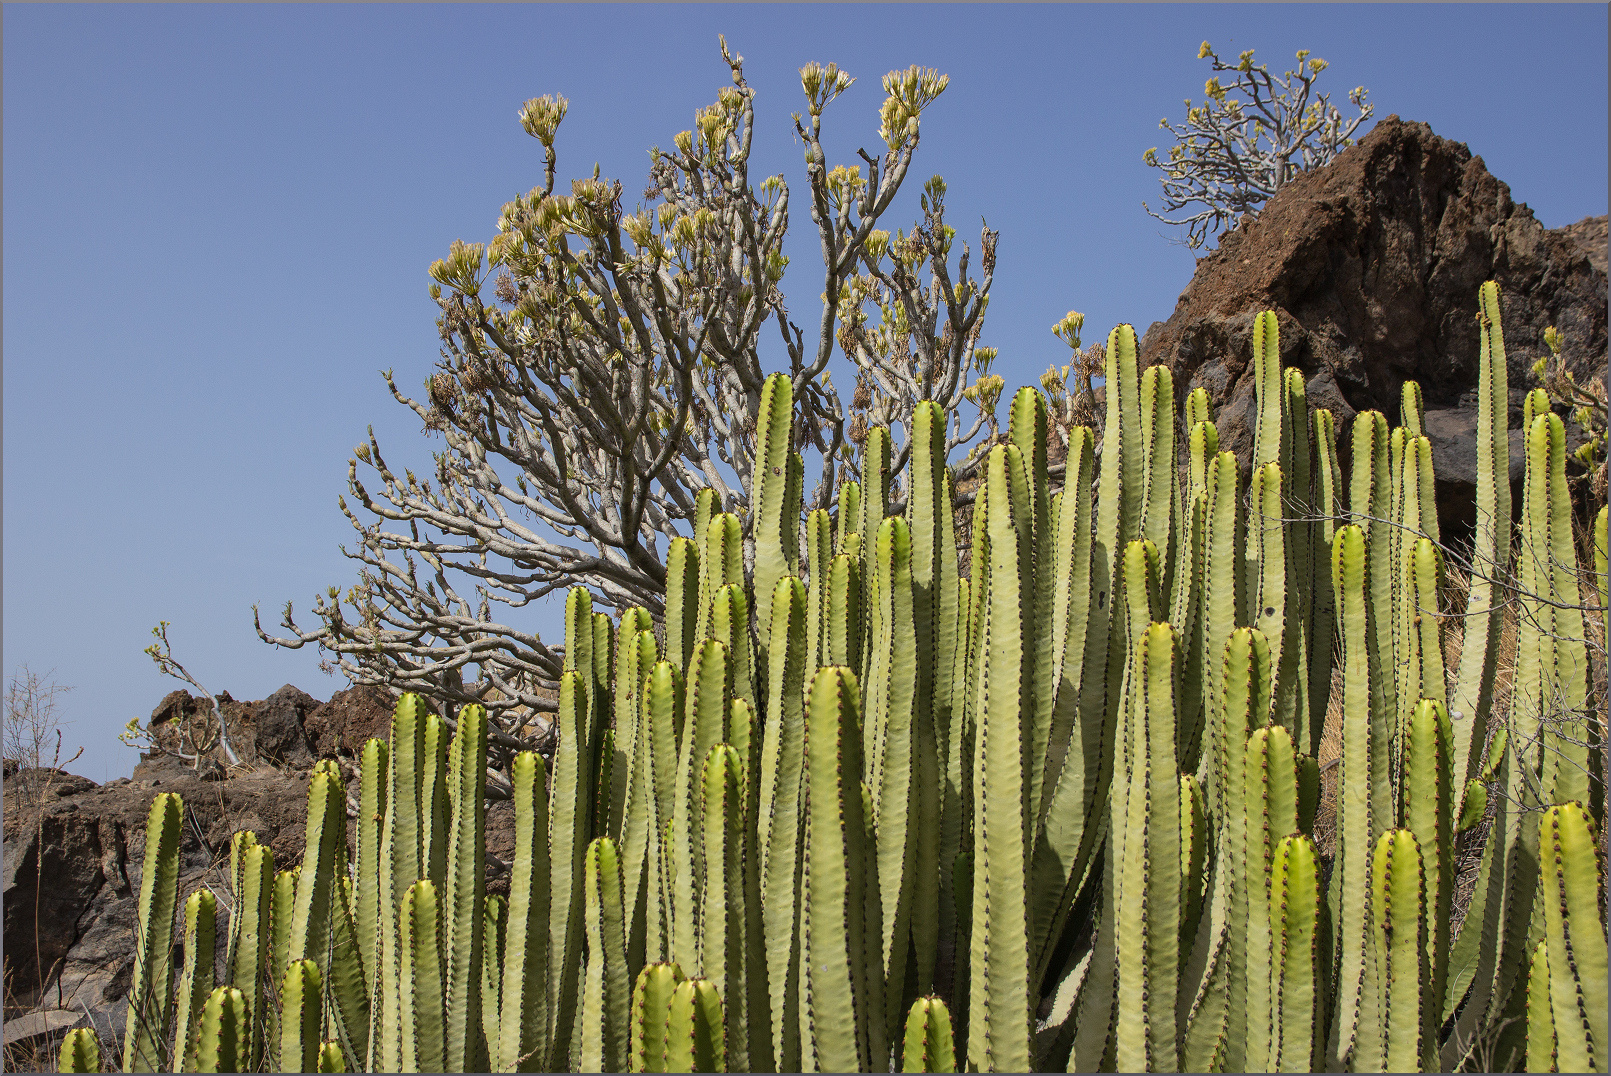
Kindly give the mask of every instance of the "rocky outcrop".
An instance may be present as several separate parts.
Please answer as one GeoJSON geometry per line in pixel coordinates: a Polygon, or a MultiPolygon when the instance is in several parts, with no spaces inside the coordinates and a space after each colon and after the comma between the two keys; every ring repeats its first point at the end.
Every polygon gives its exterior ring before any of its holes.
{"type": "MultiPolygon", "coordinates": [[[[277,868],[299,863],[305,837],[307,781],[306,771],[241,768],[221,782],[181,767],[153,766],[134,779],[118,779],[100,787],[81,777],[54,783],[44,805],[36,807],[8,782],[4,812],[3,941],[10,1021],[28,1008],[87,1010],[104,1042],[115,1042],[123,1033],[133,962],[138,896],[142,878],[146,820],[154,794],[179,792],[185,807],[180,869],[180,900],[202,886],[226,894],[229,836],[238,829],[251,829],[273,849],[277,868]]],[[[65,1029],[42,1017],[34,1022],[51,1034],[65,1029]]],[[[222,930],[227,922],[227,901],[220,901],[222,930]]]]}
{"type": "Polygon", "coordinates": [[[303,729],[317,757],[358,757],[368,738],[388,736],[395,699],[382,689],[374,686],[355,686],[334,695],[329,701],[308,714],[303,729]]]}
{"type": "Polygon", "coordinates": [[[169,753],[181,743],[181,727],[203,729],[214,723],[209,702],[180,689],[167,695],[154,710],[148,727],[161,749],[142,755],[132,777],[98,786],[88,779],[56,771],[8,770],[4,778],[3,928],[8,1046],[50,1041],[72,1026],[93,1022],[105,1043],[122,1036],[132,973],[137,903],[143,865],[145,825],[153,795],[171,790],[184,797],[185,821],[181,846],[181,899],[202,886],[226,894],[229,835],[248,828],[273,849],[277,868],[300,862],[305,834],[308,772],[317,757],[338,757],[349,781],[357,776],[349,755],[371,735],[387,735],[391,699],[372,688],[353,688],[323,703],[288,684],[264,700],[240,703],[221,691],[217,698],[241,765],[226,768],[217,746],[194,762],[169,753]],[[70,1021],[60,1011],[65,1007],[79,1014],[70,1021]]]}
{"type": "Polygon", "coordinates": [[[1169,320],[1152,324],[1141,341],[1141,363],[1170,365],[1180,395],[1202,385],[1213,399],[1222,447],[1236,452],[1247,465],[1252,441],[1251,326],[1259,310],[1274,309],[1280,324],[1282,363],[1304,371],[1311,404],[1332,409],[1344,435],[1355,412],[1375,408],[1398,422],[1400,385],[1410,378],[1421,383],[1440,483],[1440,507],[1456,513],[1444,525],[1457,529],[1472,511],[1475,447],[1475,378],[1478,359],[1477,288],[1488,279],[1500,282],[1513,423],[1519,425],[1524,392],[1535,384],[1531,363],[1546,352],[1542,332],[1553,324],[1565,335],[1564,353],[1578,376],[1605,376],[1607,345],[1606,217],[1591,218],[1562,229],[1546,230],[1465,145],[1436,136],[1427,125],[1390,116],[1328,165],[1290,182],[1203,258],[1169,320]]]}
{"type": "MultiPolygon", "coordinates": [[[[305,727],[307,718],[323,704],[289,683],[263,700],[247,702],[235,701],[226,690],[216,695],[234,751],[242,764],[264,763],[299,768],[310,766],[317,755],[305,727]]],[[[183,750],[189,753],[191,740],[181,737],[213,728],[216,723],[207,700],[178,689],[166,695],[153,712],[148,726],[160,746],[169,751],[183,750]]],[[[221,746],[213,746],[206,754],[219,763],[227,761],[221,746]]]]}

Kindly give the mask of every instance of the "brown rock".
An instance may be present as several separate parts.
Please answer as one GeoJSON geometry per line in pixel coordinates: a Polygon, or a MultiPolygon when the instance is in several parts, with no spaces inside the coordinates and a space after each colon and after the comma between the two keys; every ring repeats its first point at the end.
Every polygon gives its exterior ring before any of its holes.
{"type": "Polygon", "coordinates": [[[335,694],[330,700],[307,715],[304,730],[311,744],[314,755],[321,758],[332,758],[341,755],[356,757],[362,750],[364,743],[371,737],[388,738],[395,701],[384,689],[372,686],[356,686],[335,694]]]}
{"type": "Polygon", "coordinates": [[[313,757],[304,727],[304,718],[322,704],[292,685],[287,684],[254,706],[254,742],[256,757],[263,761],[281,765],[300,767],[311,765],[313,757]]]}
{"type": "Polygon", "coordinates": [[[1563,332],[1567,359],[1580,377],[1605,371],[1607,339],[1606,217],[1592,218],[1566,228],[1547,231],[1465,145],[1436,136],[1427,125],[1390,116],[1332,162],[1289,183],[1202,260],[1169,321],[1152,325],[1141,343],[1141,364],[1170,364],[1179,394],[1202,385],[1214,400],[1222,447],[1236,451],[1246,467],[1251,447],[1251,326],[1257,311],[1274,309],[1280,323],[1282,363],[1303,370],[1315,406],[1329,406],[1343,435],[1352,412],[1375,408],[1397,422],[1402,381],[1419,380],[1428,411],[1466,408],[1474,404],[1479,337],[1475,318],[1478,286],[1490,278],[1500,283],[1513,421],[1517,423],[1547,325],[1563,332]]]}
{"type": "MultiPolygon", "coordinates": [[[[305,838],[307,778],[270,767],[238,767],[226,781],[210,780],[182,766],[147,770],[161,775],[97,786],[79,777],[68,795],[48,797],[42,808],[33,808],[23,789],[8,786],[5,792],[3,906],[4,971],[12,1008],[87,1008],[103,1043],[115,1043],[122,1034],[133,964],[139,887],[142,879],[146,821],[155,792],[177,792],[183,799],[186,815],[180,843],[180,899],[204,886],[226,894],[229,835],[247,827],[273,848],[277,868],[299,863],[305,838]]],[[[219,930],[228,930],[225,912],[219,930]]]]}

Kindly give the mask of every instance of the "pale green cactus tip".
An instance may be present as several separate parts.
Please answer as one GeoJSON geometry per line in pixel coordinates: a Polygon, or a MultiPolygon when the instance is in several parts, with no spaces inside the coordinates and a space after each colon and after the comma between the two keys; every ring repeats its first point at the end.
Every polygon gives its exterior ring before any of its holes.
{"type": "Polygon", "coordinates": [[[65,1073],[97,1073],[101,1071],[100,1043],[94,1029],[80,1028],[68,1032],[61,1045],[58,1071],[65,1073]]]}

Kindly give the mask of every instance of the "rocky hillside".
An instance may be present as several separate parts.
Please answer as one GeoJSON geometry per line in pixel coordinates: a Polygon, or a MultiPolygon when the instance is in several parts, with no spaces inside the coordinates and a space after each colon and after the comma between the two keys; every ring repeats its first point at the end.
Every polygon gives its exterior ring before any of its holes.
{"type": "MultiPolygon", "coordinates": [[[[316,758],[336,758],[349,782],[349,818],[356,817],[356,757],[370,736],[388,736],[393,700],[382,690],[360,686],[339,693],[324,704],[289,684],[262,701],[239,702],[222,693],[219,699],[243,765],[227,770],[214,758],[193,766],[163,753],[143,755],[132,776],[101,784],[60,771],[25,771],[8,775],[4,792],[3,941],[6,1006],[5,1042],[9,1053],[48,1043],[71,1027],[93,1024],[104,1043],[122,1037],[132,974],[137,903],[142,878],[146,819],[156,792],[181,794],[186,814],[181,847],[180,900],[204,886],[227,898],[229,841],[232,833],[248,828],[273,850],[277,870],[299,864],[304,846],[309,772],[316,758]]],[[[513,805],[505,801],[488,805],[489,892],[499,892],[503,862],[513,856],[513,805]]],[[[175,721],[201,713],[207,702],[177,690],[157,705],[149,723],[159,743],[169,741],[175,721]]],[[[228,901],[221,899],[220,937],[227,928],[228,901]]]]}
{"type": "MultiPolygon", "coordinates": [[[[1411,378],[1422,386],[1439,483],[1439,510],[1448,534],[1470,526],[1475,476],[1475,379],[1479,340],[1475,318],[1477,289],[1488,278],[1500,282],[1513,424],[1519,428],[1522,398],[1535,383],[1530,365],[1546,351],[1542,333],[1553,324],[1564,334],[1564,353],[1578,377],[1607,375],[1607,217],[1589,218],[1568,227],[1547,230],[1466,145],[1436,136],[1429,126],[1390,116],[1328,165],[1289,183],[1202,259],[1170,318],[1149,327],[1140,345],[1142,365],[1168,364],[1180,396],[1201,385],[1213,399],[1222,447],[1237,452],[1246,465],[1251,453],[1254,388],[1251,369],[1251,326],[1258,311],[1275,309],[1280,323],[1282,363],[1304,370],[1311,404],[1332,409],[1344,437],[1355,412],[1375,408],[1397,423],[1401,384],[1411,378]]],[[[1521,479],[1520,429],[1513,429],[1513,479],[1521,479]]]]}

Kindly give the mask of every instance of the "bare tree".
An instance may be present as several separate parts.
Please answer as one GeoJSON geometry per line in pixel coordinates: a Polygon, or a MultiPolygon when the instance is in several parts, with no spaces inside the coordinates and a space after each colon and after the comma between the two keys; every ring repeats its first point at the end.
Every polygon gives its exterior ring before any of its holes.
{"type": "Polygon", "coordinates": [[[805,146],[809,211],[820,241],[823,307],[809,330],[792,321],[781,290],[791,191],[780,174],[753,184],[749,171],[755,101],[738,57],[721,43],[732,81],[667,150],[653,149],[647,189],[635,212],[622,208],[623,185],[592,175],[557,195],[555,135],[567,109],[563,97],[527,101],[520,119],[545,152],[544,184],[504,206],[496,236],[487,245],[458,242],[432,268],[442,357],[421,401],[409,398],[386,372],[391,394],[445,442],[431,480],[389,466],[373,433],[348,462],[349,494],[340,504],[358,534],[359,583],[315,599],[316,629],[301,630],[285,605],[287,637],[259,636],[292,649],[314,642],[354,682],[420,692],[449,704],[480,700],[511,729],[530,712],[554,709],[549,690],[561,670],[561,653],[493,608],[519,609],[557,590],[583,584],[604,607],[661,610],[666,542],[689,532],[697,491],[712,488],[725,509],[748,516],[755,431],[763,384],[762,339],[775,330],[795,388],[794,444],[819,475],[806,506],[829,508],[837,470],[854,464],[855,448],[870,423],[905,423],[919,401],[936,400],[953,416],[948,448],[966,444],[994,414],[974,389],[995,352],[977,346],[995,262],[996,232],[982,229],[977,280],[964,244],[953,270],[954,230],[944,219],[945,184],[936,176],[924,186],[921,221],[893,235],[878,226],[907,178],[920,138],[920,114],[947,88],[947,77],[918,67],[886,75],[880,118],[885,151],[830,168],[821,141],[822,113],[854,80],[834,65],[801,68],[806,113],[794,115],[795,133],[805,146]],[[827,369],[837,346],[856,371],[855,392],[846,407],[827,369]],[[967,424],[956,413],[966,395],[981,403],[979,418],[967,424]]]}
{"type": "Polygon", "coordinates": [[[1197,57],[1211,60],[1214,75],[1205,82],[1205,102],[1196,107],[1186,98],[1187,121],[1177,126],[1164,117],[1159,124],[1178,140],[1161,161],[1156,146],[1143,153],[1145,164],[1163,171],[1164,212],[1158,214],[1143,202],[1146,212],[1167,224],[1187,226],[1186,245],[1193,249],[1249,212],[1254,212],[1283,185],[1305,171],[1326,164],[1351,142],[1360,125],[1372,115],[1374,106],[1365,102],[1368,91],[1362,85],[1349,92],[1348,100],[1361,111],[1347,120],[1325,94],[1314,95],[1313,84],[1327,62],[1301,49],[1295,54],[1299,67],[1274,80],[1265,65],[1254,65],[1252,48],[1241,53],[1237,65],[1224,64],[1205,40],[1197,57]],[[1235,74],[1229,85],[1222,85],[1219,74],[1235,74]]]}
{"type": "MultiPolygon", "coordinates": [[[[58,709],[59,696],[74,689],[51,680],[55,670],[42,675],[34,673],[25,662],[9,679],[6,692],[3,728],[3,753],[6,760],[15,765],[25,800],[38,803],[48,783],[38,771],[61,766],[62,733],[65,722],[58,709]]],[[[68,762],[83,752],[81,748],[68,762]]]]}

